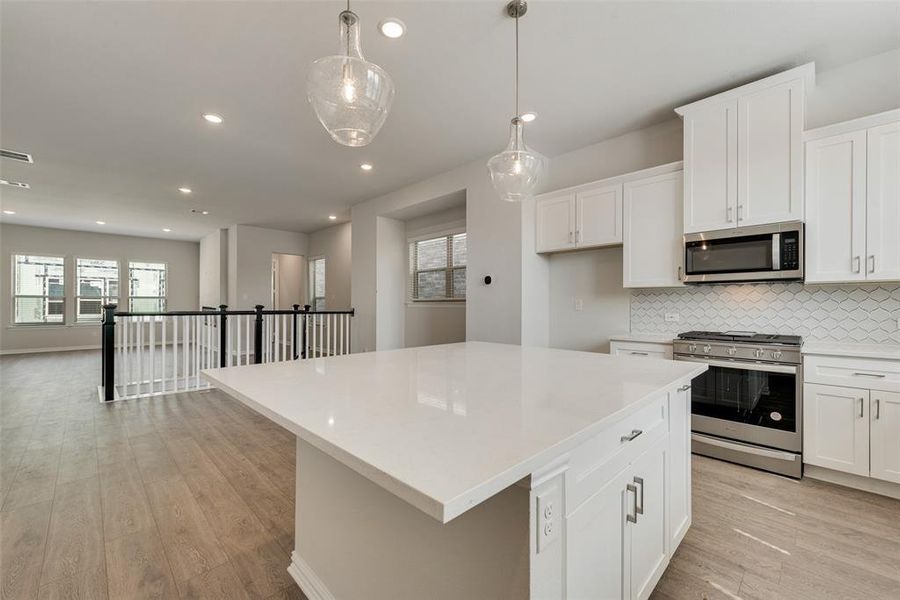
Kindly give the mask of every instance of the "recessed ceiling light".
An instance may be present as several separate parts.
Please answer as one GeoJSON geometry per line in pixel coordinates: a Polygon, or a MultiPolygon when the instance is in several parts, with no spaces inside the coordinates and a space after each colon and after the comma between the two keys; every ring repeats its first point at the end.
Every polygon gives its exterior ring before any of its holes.
{"type": "Polygon", "coordinates": [[[337,216],[335,215],[330,215],[328,216],[329,220],[336,220],[337,218],[337,216]]]}
{"type": "Polygon", "coordinates": [[[16,211],[10,210],[2,210],[3,214],[9,215],[13,215],[16,214],[16,211]]]}
{"type": "Polygon", "coordinates": [[[98,220],[94,222],[98,225],[104,225],[107,223],[104,221],[98,220]]]}
{"type": "Polygon", "coordinates": [[[163,228],[162,231],[165,232],[171,232],[171,229],[169,228],[163,228]]]}
{"type": "Polygon", "coordinates": [[[386,37],[393,39],[400,38],[405,32],[405,24],[399,19],[392,17],[386,18],[379,22],[378,27],[380,32],[386,37]]]}
{"type": "Polygon", "coordinates": [[[360,166],[361,169],[365,171],[370,171],[373,169],[373,165],[369,163],[362,163],[360,166]]]}
{"type": "Polygon", "coordinates": [[[209,215],[209,211],[205,210],[204,210],[200,212],[202,213],[200,214],[205,215],[209,215]]]}
{"type": "Polygon", "coordinates": [[[178,190],[179,191],[184,194],[188,194],[192,193],[192,189],[187,187],[179,187],[178,190]]]}
{"type": "Polygon", "coordinates": [[[12,181],[7,180],[3,179],[0,179],[0,184],[4,185],[8,185],[25,189],[30,189],[30,184],[22,182],[12,181]]]}
{"type": "Polygon", "coordinates": [[[221,124],[224,120],[222,116],[214,113],[207,113],[203,115],[204,119],[210,123],[215,124],[221,124]]]}
{"type": "Polygon", "coordinates": [[[523,113],[520,117],[524,122],[531,122],[535,120],[537,116],[538,115],[534,112],[525,112],[527,113],[523,113]]]}

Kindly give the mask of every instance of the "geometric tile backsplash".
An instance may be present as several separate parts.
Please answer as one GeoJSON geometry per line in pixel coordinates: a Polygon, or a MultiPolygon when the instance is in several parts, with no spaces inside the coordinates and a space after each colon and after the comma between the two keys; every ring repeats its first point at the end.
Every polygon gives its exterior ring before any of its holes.
{"type": "Polygon", "coordinates": [[[649,289],[631,290],[631,332],[676,333],[692,330],[746,330],[766,333],[797,334],[809,340],[872,343],[900,343],[898,324],[900,317],[900,285],[804,285],[799,283],[688,286],[676,289],[649,289]],[[679,322],[665,322],[665,313],[679,313],[679,322]]]}

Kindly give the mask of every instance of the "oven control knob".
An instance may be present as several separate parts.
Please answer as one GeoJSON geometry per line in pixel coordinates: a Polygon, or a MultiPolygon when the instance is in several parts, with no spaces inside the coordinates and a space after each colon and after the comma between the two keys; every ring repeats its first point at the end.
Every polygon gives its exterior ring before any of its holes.
{"type": "Polygon", "coordinates": [[[783,354],[782,351],[778,350],[772,353],[772,358],[777,360],[781,358],[783,354]]]}
{"type": "Polygon", "coordinates": [[[734,356],[736,353],[736,347],[732,347],[728,349],[727,352],[730,356],[734,356]]]}
{"type": "Polygon", "coordinates": [[[705,345],[703,349],[704,353],[708,354],[711,350],[711,346],[707,344],[708,345],[705,345]]]}
{"type": "Polygon", "coordinates": [[[763,349],[756,349],[755,352],[755,357],[758,358],[758,359],[763,357],[765,353],[763,349]]]}
{"type": "Polygon", "coordinates": [[[697,347],[696,344],[690,344],[689,347],[689,351],[693,353],[694,352],[695,352],[697,347]]]}

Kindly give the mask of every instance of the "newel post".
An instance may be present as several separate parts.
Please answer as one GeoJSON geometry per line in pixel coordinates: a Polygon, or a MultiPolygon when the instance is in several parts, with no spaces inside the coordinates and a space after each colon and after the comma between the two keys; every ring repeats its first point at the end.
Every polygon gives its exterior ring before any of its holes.
{"type": "Polygon", "coordinates": [[[262,316],[263,305],[255,305],[256,314],[254,332],[254,364],[261,364],[263,359],[263,314],[262,316]]]}
{"type": "Polygon", "coordinates": [[[226,314],[227,306],[223,304],[219,306],[220,314],[219,331],[220,335],[219,344],[219,367],[226,367],[228,363],[227,348],[227,312],[226,314]]]}
{"type": "Polygon", "coordinates": [[[102,377],[102,383],[104,390],[104,401],[110,401],[114,400],[115,388],[115,316],[116,304],[108,304],[103,306],[102,328],[101,333],[102,377]]]}

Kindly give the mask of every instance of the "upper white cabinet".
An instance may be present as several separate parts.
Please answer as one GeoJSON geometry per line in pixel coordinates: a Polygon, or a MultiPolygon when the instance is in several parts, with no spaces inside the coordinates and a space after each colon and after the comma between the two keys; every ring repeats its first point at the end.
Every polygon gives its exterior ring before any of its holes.
{"type": "Polygon", "coordinates": [[[851,122],[828,127],[807,133],[806,155],[806,282],[900,281],[900,194],[900,109],[851,122]]]}
{"type": "Polygon", "coordinates": [[[624,183],[623,220],[623,284],[624,288],[643,287],[675,287],[682,286],[683,267],[682,200],[684,185],[681,171],[677,171],[624,183]]]}
{"type": "Polygon", "coordinates": [[[814,80],[814,65],[811,63],[676,109],[684,119],[684,233],[691,233],[803,219],[802,171],[805,94],[807,83],[814,80]]]}
{"type": "Polygon", "coordinates": [[[550,252],[618,244],[622,244],[622,183],[600,184],[595,187],[549,194],[536,200],[536,252],[550,252]]]}

